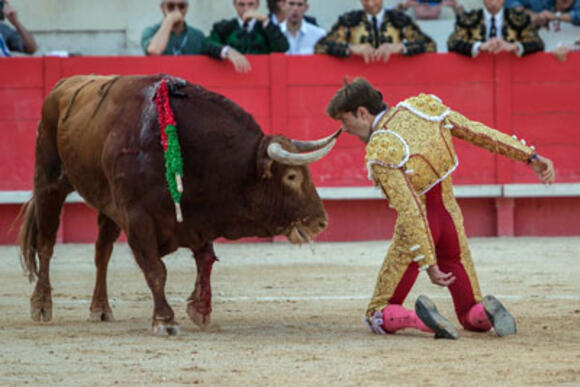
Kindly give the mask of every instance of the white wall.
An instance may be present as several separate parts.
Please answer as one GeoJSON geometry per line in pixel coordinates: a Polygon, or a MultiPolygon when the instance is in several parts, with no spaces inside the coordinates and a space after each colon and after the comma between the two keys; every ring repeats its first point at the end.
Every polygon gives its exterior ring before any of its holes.
{"type": "MultiPolygon", "coordinates": [[[[99,55],[118,54],[141,55],[140,36],[142,29],[161,20],[161,13],[159,9],[160,0],[11,0],[12,5],[18,10],[21,22],[34,34],[40,47],[38,55],[55,50],[64,50],[85,55],[99,55]]],[[[231,0],[190,0],[190,9],[187,16],[187,22],[208,34],[214,21],[235,16],[231,0]]],[[[335,21],[338,15],[346,11],[360,8],[360,0],[309,0],[311,7],[309,14],[316,16],[321,26],[328,30],[335,21]]],[[[453,27],[453,13],[448,9],[444,9],[441,20],[419,23],[436,40],[440,51],[445,51],[447,38],[453,27]]],[[[548,47],[555,45],[558,41],[569,42],[580,36],[580,28],[565,26],[560,34],[542,32],[542,37],[547,38],[548,47]]],[[[477,7],[481,0],[465,0],[461,1],[469,8],[477,7]]],[[[397,4],[398,0],[384,0],[385,7],[397,4]]],[[[266,1],[262,0],[261,9],[266,12],[266,1]]]]}

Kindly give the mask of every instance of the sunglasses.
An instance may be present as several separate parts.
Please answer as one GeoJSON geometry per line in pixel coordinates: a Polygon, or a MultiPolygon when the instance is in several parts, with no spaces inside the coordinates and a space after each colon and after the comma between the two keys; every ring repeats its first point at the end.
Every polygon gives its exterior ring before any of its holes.
{"type": "Polygon", "coordinates": [[[168,2],[167,1],[166,6],[169,11],[172,11],[177,8],[182,11],[186,9],[187,7],[187,3],[180,3],[168,2]]]}

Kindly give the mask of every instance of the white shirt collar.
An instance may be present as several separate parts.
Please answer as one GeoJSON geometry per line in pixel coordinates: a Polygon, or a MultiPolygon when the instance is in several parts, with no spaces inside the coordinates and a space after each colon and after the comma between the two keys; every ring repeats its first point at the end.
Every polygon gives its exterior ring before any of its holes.
{"type": "MultiPolygon", "coordinates": [[[[377,27],[380,27],[383,22],[384,18],[385,10],[383,9],[376,15],[375,16],[377,20],[377,27]]],[[[374,16],[368,13],[365,13],[367,18],[368,23],[372,22],[372,17],[374,16]]]]}
{"type": "MultiPolygon", "coordinates": [[[[495,23],[497,32],[497,38],[501,39],[502,37],[502,32],[501,34],[503,24],[504,14],[504,9],[502,8],[497,14],[493,15],[495,19],[495,23]]],[[[492,15],[484,6],[483,10],[484,14],[484,19],[487,30],[486,33],[486,37],[489,38],[491,26],[491,19],[492,15]]]]}
{"type": "MultiPolygon", "coordinates": [[[[252,30],[253,30],[254,27],[257,21],[256,19],[251,19],[248,24],[248,32],[252,30]]],[[[242,19],[238,17],[237,20],[240,28],[243,29],[244,27],[244,23],[242,19]]]]}
{"type": "MultiPolygon", "coordinates": [[[[302,19],[300,27],[297,32],[297,36],[300,35],[304,35],[308,32],[307,27],[307,23],[304,19],[303,21],[302,19]]],[[[287,20],[283,21],[285,22],[280,23],[280,28],[283,33],[291,35],[290,30],[289,32],[287,20]]]]}
{"type": "Polygon", "coordinates": [[[372,130],[376,129],[376,127],[381,119],[382,119],[385,114],[386,114],[387,110],[385,109],[376,116],[373,122],[372,126],[372,130]]]}

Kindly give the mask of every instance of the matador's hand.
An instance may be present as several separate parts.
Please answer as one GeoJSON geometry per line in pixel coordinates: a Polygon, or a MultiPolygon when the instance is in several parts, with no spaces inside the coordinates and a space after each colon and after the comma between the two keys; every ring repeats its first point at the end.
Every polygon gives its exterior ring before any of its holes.
{"type": "Polygon", "coordinates": [[[430,266],[427,270],[427,274],[429,275],[431,282],[442,287],[446,287],[450,285],[455,281],[456,277],[451,272],[447,273],[442,272],[439,268],[437,264],[436,265],[430,266]]]}
{"type": "Polygon", "coordinates": [[[544,184],[552,184],[555,180],[555,172],[552,161],[544,157],[538,155],[532,159],[530,164],[532,168],[537,175],[544,184]]]}

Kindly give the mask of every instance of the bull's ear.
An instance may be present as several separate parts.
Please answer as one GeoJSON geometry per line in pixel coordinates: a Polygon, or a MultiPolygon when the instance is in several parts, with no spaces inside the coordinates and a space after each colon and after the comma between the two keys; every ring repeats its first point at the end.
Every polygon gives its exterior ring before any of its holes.
{"type": "Polygon", "coordinates": [[[258,163],[258,172],[262,180],[270,179],[273,176],[272,171],[273,160],[269,158],[262,158],[258,163]]]}

